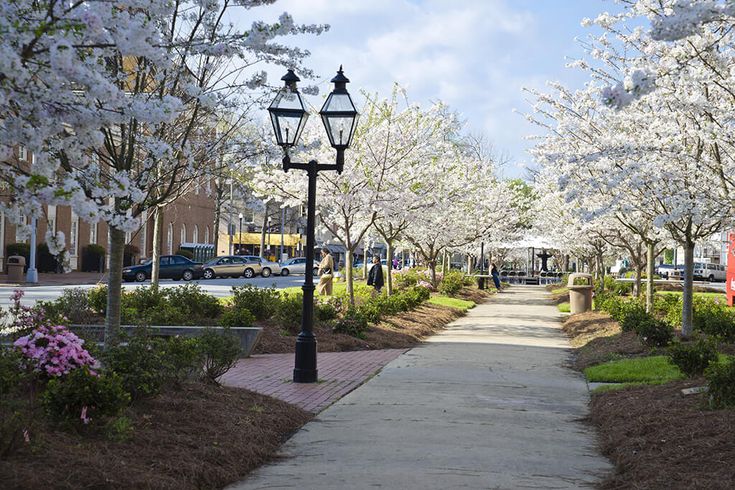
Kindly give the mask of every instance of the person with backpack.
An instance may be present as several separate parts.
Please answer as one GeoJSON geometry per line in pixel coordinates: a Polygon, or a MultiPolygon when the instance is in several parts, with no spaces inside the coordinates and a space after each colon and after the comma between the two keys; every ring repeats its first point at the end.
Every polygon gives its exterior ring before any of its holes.
{"type": "Polygon", "coordinates": [[[368,275],[367,285],[374,287],[373,296],[380,294],[382,288],[384,284],[384,279],[382,265],[379,256],[374,256],[373,259],[373,265],[372,265],[368,275]]]}

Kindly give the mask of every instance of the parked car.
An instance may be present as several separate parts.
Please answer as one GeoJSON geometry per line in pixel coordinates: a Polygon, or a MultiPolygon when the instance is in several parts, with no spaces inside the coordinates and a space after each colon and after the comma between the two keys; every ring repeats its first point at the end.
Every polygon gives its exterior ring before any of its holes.
{"type": "MultiPolygon", "coordinates": [[[[281,268],[280,273],[283,276],[287,276],[290,274],[304,274],[306,267],[306,258],[302,257],[295,257],[287,260],[280,264],[281,268]]],[[[316,275],[318,268],[314,266],[313,270],[313,274],[316,275]]]]}
{"type": "MultiPolygon", "coordinates": [[[[203,273],[202,264],[191,260],[186,257],[179,255],[165,255],[160,257],[159,272],[159,278],[164,279],[183,280],[188,281],[202,277],[203,273]]],[[[152,260],[148,260],[143,264],[135,266],[131,266],[123,268],[122,275],[123,280],[127,282],[137,281],[141,282],[151,278],[152,264],[152,260]]]]}
{"type": "Polygon", "coordinates": [[[668,279],[672,271],[676,270],[676,266],[675,266],[671,264],[659,264],[655,269],[655,273],[661,277],[664,278],[668,279]]]}
{"type": "MultiPolygon", "coordinates": [[[[714,282],[722,282],[726,281],[726,268],[724,265],[699,262],[695,262],[694,265],[693,276],[695,280],[714,282]]],[[[684,272],[683,265],[681,269],[674,270],[669,273],[669,278],[682,280],[684,276],[684,272]]]]}
{"type": "Polygon", "coordinates": [[[233,255],[231,256],[223,256],[214,258],[207,262],[203,267],[203,275],[204,279],[213,279],[216,277],[238,277],[243,276],[247,278],[251,278],[263,271],[260,262],[249,260],[246,257],[233,255]]]}
{"type": "Polygon", "coordinates": [[[277,275],[281,273],[281,266],[277,262],[273,262],[261,257],[255,256],[242,256],[250,262],[254,262],[260,264],[261,268],[260,275],[265,278],[268,277],[272,274],[277,274],[277,275]]]}

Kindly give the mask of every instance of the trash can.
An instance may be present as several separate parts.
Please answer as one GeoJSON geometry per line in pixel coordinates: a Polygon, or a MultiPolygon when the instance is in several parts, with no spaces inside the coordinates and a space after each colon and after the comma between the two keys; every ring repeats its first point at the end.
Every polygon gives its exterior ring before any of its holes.
{"type": "Polygon", "coordinates": [[[570,308],[570,312],[573,314],[590,311],[592,308],[592,299],[593,283],[591,274],[581,273],[574,273],[569,275],[568,284],[570,308]]]}
{"type": "Polygon", "coordinates": [[[24,256],[19,256],[9,256],[7,260],[7,265],[8,281],[12,283],[19,283],[24,282],[24,271],[26,263],[26,260],[24,256]]]}
{"type": "Polygon", "coordinates": [[[477,280],[478,289],[483,290],[487,289],[486,288],[486,278],[483,276],[479,276],[478,275],[477,280]]]}

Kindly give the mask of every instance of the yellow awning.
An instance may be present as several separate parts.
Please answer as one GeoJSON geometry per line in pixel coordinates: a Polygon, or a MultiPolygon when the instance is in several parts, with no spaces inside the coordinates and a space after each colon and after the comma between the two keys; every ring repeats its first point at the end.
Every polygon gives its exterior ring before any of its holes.
{"type": "MultiPolygon", "coordinates": [[[[255,245],[260,245],[261,241],[261,233],[253,233],[245,232],[243,233],[235,233],[232,237],[232,244],[255,245]]],[[[301,240],[301,235],[297,234],[283,234],[283,240],[284,246],[291,247],[296,247],[301,240]]],[[[280,246],[281,242],[281,233],[266,233],[265,238],[265,246],[280,246]]],[[[224,234],[219,236],[222,243],[229,243],[229,235],[224,234]]]]}

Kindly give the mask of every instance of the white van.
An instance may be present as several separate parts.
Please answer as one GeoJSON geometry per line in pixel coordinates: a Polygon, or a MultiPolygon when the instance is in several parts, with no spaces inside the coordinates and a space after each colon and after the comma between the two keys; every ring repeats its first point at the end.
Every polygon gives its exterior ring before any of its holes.
{"type": "MultiPolygon", "coordinates": [[[[694,265],[693,275],[695,280],[714,282],[726,282],[726,266],[724,265],[701,262],[695,262],[694,265]]],[[[669,272],[669,279],[683,279],[684,273],[683,265],[679,265],[682,268],[669,272]]]]}

